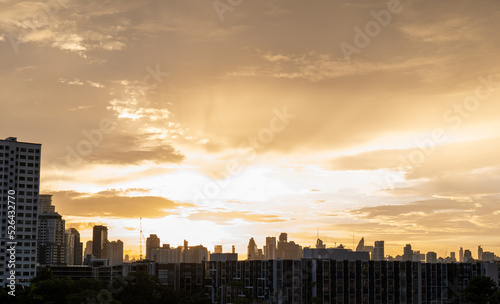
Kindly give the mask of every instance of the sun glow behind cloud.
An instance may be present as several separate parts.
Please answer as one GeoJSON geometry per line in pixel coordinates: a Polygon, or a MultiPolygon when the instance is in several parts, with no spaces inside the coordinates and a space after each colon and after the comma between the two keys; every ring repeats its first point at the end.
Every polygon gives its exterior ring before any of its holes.
{"type": "Polygon", "coordinates": [[[317,3],[278,1],[247,3],[226,14],[222,23],[210,3],[173,1],[159,2],[134,1],[66,1],[46,19],[36,19],[43,10],[43,2],[4,1],[0,20],[2,61],[2,118],[0,128],[9,136],[43,144],[41,192],[54,194],[54,203],[69,223],[80,229],[85,240],[89,238],[92,222],[110,225],[110,239],[122,239],[132,254],[138,255],[138,220],[142,215],[145,234],[156,233],[166,242],[179,246],[184,239],[209,246],[222,242],[235,245],[244,258],[248,238],[254,236],[261,247],[264,237],[287,231],[292,239],[305,246],[314,244],[318,226],[326,243],[352,243],[352,233],[370,242],[385,238],[389,255],[399,253],[403,244],[411,242],[417,250],[443,250],[439,247],[477,246],[478,240],[492,245],[499,232],[498,222],[500,130],[498,121],[500,70],[498,63],[498,4],[488,1],[412,2],[348,62],[339,47],[342,42],[354,44],[355,27],[363,28],[372,18],[370,11],[387,7],[386,0],[367,4],[332,1],[317,3]],[[491,92],[474,108],[464,106],[480,85],[487,85],[480,93],[491,92]],[[285,111],[294,117],[278,130],[276,111],[285,111]],[[442,142],[430,141],[436,129],[442,130],[442,142]],[[109,132],[98,133],[102,122],[111,122],[109,132]],[[237,164],[237,171],[228,174],[228,164],[237,164]],[[484,17],[468,23],[472,13],[484,17]]]}

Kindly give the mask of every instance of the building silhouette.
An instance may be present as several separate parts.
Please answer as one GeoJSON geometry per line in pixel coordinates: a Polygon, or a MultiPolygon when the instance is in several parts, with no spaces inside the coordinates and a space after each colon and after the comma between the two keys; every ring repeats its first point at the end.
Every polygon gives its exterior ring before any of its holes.
{"type": "Polygon", "coordinates": [[[77,229],[73,228],[66,229],[66,264],[71,265],[82,265],[83,244],[80,240],[80,234],[77,229]]]}
{"type": "Polygon", "coordinates": [[[411,244],[407,244],[404,249],[404,253],[402,257],[402,261],[413,261],[413,256],[414,254],[412,249],[411,244]]]}
{"type": "Polygon", "coordinates": [[[315,248],[305,247],[303,250],[303,259],[319,259],[342,260],[347,260],[352,261],[361,260],[366,261],[370,260],[370,256],[369,252],[363,251],[354,251],[346,249],[342,244],[335,248],[319,248],[321,249],[315,248]]]}
{"type": "Polygon", "coordinates": [[[454,252],[450,252],[450,259],[454,262],[456,262],[456,253],[454,252]]]}
{"type": "Polygon", "coordinates": [[[66,264],[66,257],[65,222],[60,214],[55,211],[55,206],[52,205],[52,195],[40,195],[41,201],[42,202],[39,210],[38,223],[38,255],[37,260],[40,265],[59,265],[66,264]]]}
{"type": "Polygon", "coordinates": [[[271,260],[276,259],[276,238],[274,237],[266,237],[266,244],[264,247],[264,259],[271,260]]]}
{"type": "Polygon", "coordinates": [[[374,246],[373,252],[372,259],[376,261],[380,261],[385,260],[385,254],[384,245],[384,241],[375,241],[374,246]]]}
{"type": "Polygon", "coordinates": [[[146,259],[148,260],[152,259],[152,251],[158,248],[160,248],[160,240],[156,234],[150,234],[150,235],[146,240],[146,259]]]}
{"type": "Polygon", "coordinates": [[[472,258],[472,254],[470,250],[466,249],[464,252],[463,262],[471,262],[475,260],[472,258]]]}
{"type": "Polygon", "coordinates": [[[188,246],[188,241],[184,240],[184,245],[182,253],[182,262],[185,263],[200,263],[204,261],[208,261],[209,259],[208,249],[205,247],[201,245],[195,246],[188,246]]]}
{"type": "Polygon", "coordinates": [[[486,251],[487,252],[483,252],[482,257],[481,256],[483,262],[492,262],[496,261],[496,257],[494,253],[486,251]]]}
{"type": "Polygon", "coordinates": [[[182,257],[183,247],[181,246],[176,247],[178,248],[171,248],[169,244],[163,244],[162,247],[153,249],[151,253],[151,260],[161,263],[181,263],[182,261],[182,257]]]}
{"type": "Polygon", "coordinates": [[[235,253],[234,246],[234,244],[232,248],[232,253],[223,253],[223,249],[222,245],[215,245],[214,248],[214,253],[210,253],[210,261],[237,261],[238,259],[238,255],[239,254],[235,253]]]}
{"type": "Polygon", "coordinates": [[[263,258],[262,250],[258,248],[254,239],[255,238],[251,238],[247,247],[247,259],[250,260],[262,260],[263,258]]]}
{"type": "Polygon", "coordinates": [[[108,240],[108,228],[105,226],[99,225],[93,226],[92,252],[92,254],[94,258],[99,259],[107,258],[106,257],[105,245],[108,240]]]}
{"type": "Polygon", "coordinates": [[[326,244],[324,244],[322,240],[318,238],[317,239],[316,246],[315,244],[316,249],[326,249],[326,244]]]}
{"type": "Polygon", "coordinates": [[[214,253],[223,253],[223,246],[221,245],[214,245],[214,253]]]}
{"type": "Polygon", "coordinates": [[[106,257],[109,260],[108,265],[112,266],[114,265],[118,265],[123,263],[123,243],[120,239],[119,240],[110,242],[108,241],[105,243],[106,257]]]}
{"type": "Polygon", "coordinates": [[[437,263],[437,253],[433,252],[428,252],[426,255],[426,262],[429,263],[437,263]]]}
{"type": "Polygon", "coordinates": [[[8,251],[11,245],[10,233],[8,235],[9,212],[9,201],[15,203],[16,211],[15,223],[16,231],[15,237],[18,241],[15,246],[16,256],[15,268],[18,284],[27,284],[31,278],[36,275],[36,269],[38,245],[37,235],[38,231],[38,218],[40,171],[41,144],[18,142],[16,137],[10,137],[4,140],[0,140],[0,189],[1,209],[0,216],[3,227],[0,231],[0,276],[0,286],[5,286],[11,270],[8,266],[9,258],[8,251]]]}
{"type": "Polygon", "coordinates": [[[86,242],[86,244],[84,252],[84,256],[91,255],[92,255],[93,244],[92,240],[90,240],[86,242]]]}
{"type": "Polygon", "coordinates": [[[184,245],[174,248],[169,245],[171,244],[163,244],[162,247],[154,249],[151,254],[151,260],[161,263],[200,263],[209,260],[209,253],[207,248],[201,245],[195,246],[189,246],[187,240],[184,240],[184,245]]]}
{"type": "Polygon", "coordinates": [[[302,247],[293,241],[288,242],[287,237],[287,233],[281,233],[279,237],[279,241],[277,247],[277,259],[298,259],[302,258],[302,247]]]}
{"type": "Polygon", "coordinates": [[[364,237],[362,237],[358,244],[356,248],[356,252],[369,252],[371,256],[373,253],[374,247],[372,246],[366,246],[365,243],[364,237]]]}

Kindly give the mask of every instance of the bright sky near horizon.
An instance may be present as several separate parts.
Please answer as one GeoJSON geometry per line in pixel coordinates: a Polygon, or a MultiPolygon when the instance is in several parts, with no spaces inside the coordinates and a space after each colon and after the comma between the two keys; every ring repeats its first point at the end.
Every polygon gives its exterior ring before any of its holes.
{"type": "Polygon", "coordinates": [[[327,246],[343,243],[350,247],[363,236],[368,246],[377,240],[386,240],[386,254],[399,255],[407,242],[423,252],[436,251],[440,257],[463,246],[476,254],[477,245],[500,254],[500,34],[500,2],[484,0],[296,1],[275,0],[235,1],[72,0],[28,1],[0,0],[0,96],[1,104],[0,137],[16,136],[19,141],[42,143],[42,169],[41,194],[54,194],[53,203],[68,225],[79,230],[84,241],[90,239],[93,224],[108,225],[110,238],[124,241],[126,254],[139,255],[139,217],[143,218],[143,234],[157,233],[163,243],[179,246],[185,238],[193,245],[202,244],[210,249],[223,241],[227,252],[233,244],[244,258],[250,236],[262,247],[266,238],[287,231],[289,238],[304,246],[315,245],[317,229],[327,246]]]}

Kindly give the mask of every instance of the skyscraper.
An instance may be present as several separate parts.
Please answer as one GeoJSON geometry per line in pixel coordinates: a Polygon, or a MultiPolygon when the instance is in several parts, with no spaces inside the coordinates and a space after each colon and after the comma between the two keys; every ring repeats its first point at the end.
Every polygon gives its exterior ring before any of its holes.
{"type": "Polygon", "coordinates": [[[472,254],[470,250],[466,249],[464,252],[463,262],[472,262],[475,260],[472,258],[472,254]]]}
{"type": "Polygon", "coordinates": [[[61,215],[56,212],[49,212],[45,211],[39,214],[38,223],[38,262],[42,265],[61,265],[66,263],[65,229],[65,221],[63,220],[61,215]]]}
{"type": "Polygon", "coordinates": [[[404,249],[403,260],[404,261],[412,261],[413,259],[413,251],[411,245],[412,244],[407,244],[404,249]]]}
{"type": "Polygon", "coordinates": [[[92,254],[96,259],[106,258],[106,254],[104,246],[108,240],[108,235],[107,226],[98,225],[93,227],[92,254]]]}
{"type": "Polygon", "coordinates": [[[16,137],[10,137],[5,140],[0,140],[0,215],[2,224],[0,236],[0,286],[5,286],[10,275],[8,266],[10,257],[10,250],[14,245],[15,257],[15,278],[21,284],[26,284],[36,273],[36,263],[38,242],[37,237],[40,171],[41,144],[18,142],[16,137]],[[15,220],[15,225],[8,225],[10,220],[15,220]],[[15,211],[15,217],[10,211],[15,211]],[[13,235],[11,231],[16,231],[13,235]]]}
{"type": "Polygon", "coordinates": [[[463,247],[460,247],[459,252],[459,262],[464,262],[464,254],[463,247]]]}
{"type": "Polygon", "coordinates": [[[247,249],[247,259],[250,260],[261,260],[262,258],[259,253],[259,250],[253,237],[249,241],[249,243],[247,249]]]}
{"type": "Polygon", "coordinates": [[[482,261],[483,251],[482,246],[478,246],[478,260],[482,261]]]}
{"type": "Polygon", "coordinates": [[[80,241],[80,234],[75,228],[71,228],[66,231],[66,263],[69,265],[82,265],[82,253],[83,245],[80,241]]]}
{"type": "Polygon", "coordinates": [[[266,237],[266,245],[264,248],[264,258],[268,260],[272,260],[276,259],[276,237],[266,237]]]}
{"type": "Polygon", "coordinates": [[[375,241],[374,246],[373,256],[372,259],[376,261],[380,261],[385,259],[384,245],[384,241],[375,241]]]}
{"type": "Polygon", "coordinates": [[[92,240],[90,240],[86,242],[86,244],[84,252],[84,256],[86,256],[90,254],[91,256],[92,254],[93,244],[92,240]]]}
{"type": "Polygon", "coordinates": [[[148,260],[152,260],[152,253],[155,249],[160,248],[160,240],[157,236],[156,234],[150,234],[150,235],[146,240],[146,259],[148,260]]]}

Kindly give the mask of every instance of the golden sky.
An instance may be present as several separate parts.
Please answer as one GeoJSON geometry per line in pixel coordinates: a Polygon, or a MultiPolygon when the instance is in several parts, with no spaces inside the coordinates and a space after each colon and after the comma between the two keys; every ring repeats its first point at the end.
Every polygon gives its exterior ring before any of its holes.
{"type": "Polygon", "coordinates": [[[224,241],[226,252],[233,243],[244,257],[249,237],[254,237],[261,248],[266,237],[288,232],[289,238],[304,246],[315,245],[317,229],[327,245],[343,243],[350,247],[363,236],[369,245],[378,240],[386,240],[386,254],[399,255],[407,242],[423,252],[434,250],[441,256],[462,246],[476,252],[477,246],[500,253],[500,64],[500,2],[491,0],[336,1],[240,0],[193,1],[179,0],[76,1],[72,0],[26,1],[4,0],[0,2],[0,87],[2,139],[14,135],[21,141],[43,143],[41,193],[53,194],[56,210],[64,216],[68,225],[79,229],[84,240],[89,239],[94,222],[110,226],[110,239],[124,240],[126,253],[137,254],[139,245],[139,217],[143,217],[143,234],[157,233],[162,242],[177,246],[185,239],[210,248],[224,241]]]}

